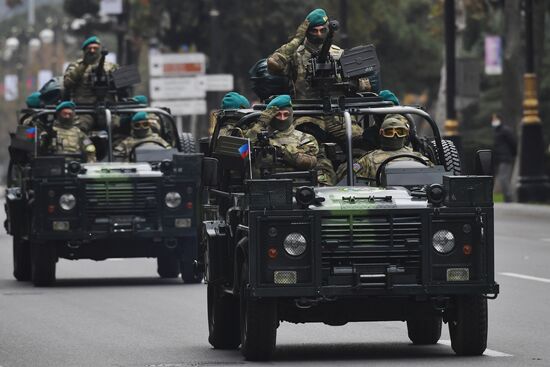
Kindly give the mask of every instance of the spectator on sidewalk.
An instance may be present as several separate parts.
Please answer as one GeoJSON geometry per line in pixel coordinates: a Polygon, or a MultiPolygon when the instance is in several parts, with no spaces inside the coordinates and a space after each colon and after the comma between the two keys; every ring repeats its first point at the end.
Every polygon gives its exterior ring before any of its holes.
{"type": "Polygon", "coordinates": [[[511,202],[513,195],[511,185],[511,181],[514,163],[517,152],[517,140],[514,131],[510,128],[502,124],[499,114],[493,114],[492,117],[491,124],[493,128],[494,144],[493,148],[494,156],[494,160],[496,171],[495,178],[502,192],[505,202],[511,202]]]}

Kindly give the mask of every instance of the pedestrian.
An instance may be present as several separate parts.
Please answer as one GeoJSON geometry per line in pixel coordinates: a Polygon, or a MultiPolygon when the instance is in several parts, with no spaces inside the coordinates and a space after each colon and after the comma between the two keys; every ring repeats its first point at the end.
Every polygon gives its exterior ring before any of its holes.
{"type": "Polygon", "coordinates": [[[515,158],[517,153],[517,140],[515,134],[511,128],[503,125],[499,115],[493,112],[491,123],[493,129],[494,143],[493,147],[494,157],[494,162],[496,169],[496,181],[503,195],[505,203],[513,201],[513,195],[511,187],[511,180],[515,158]]]}

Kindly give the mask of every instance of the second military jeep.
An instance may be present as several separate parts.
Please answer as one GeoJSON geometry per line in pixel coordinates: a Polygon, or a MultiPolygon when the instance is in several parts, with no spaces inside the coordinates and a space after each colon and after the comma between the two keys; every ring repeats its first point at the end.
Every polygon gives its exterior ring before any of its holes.
{"type": "MultiPolygon", "coordinates": [[[[349,132],[347,155],[348,172],[353,172],[351,141],[351,117],[366,121],[366,117],[397,113],[407,117],[411,125],[410,145],[434,162],[433,168],[415,160],[414,156],[401,156],[384,162],[378,171],[376,182],[362,182],[349,175],[341,185],[332,187],[316,187],[315,172],[278,173],[264,179],[250,178],[248,164],[239,162],[239,150],[250,142],[236,137],[218,137],[215,132],[209,146],[204,148],[206,155],[203,176],[204,184],[209,186],[209,201],[205,204],[202,236],[208,295],[209,343],[217,349],[233,349],[240,345],[244,357],[249,360],[268,360],[274,351],[278,324],[282,321],[295,323],[316,322],[337,325],[360,321],[406,321],[409,339],[415,344],[434,344],[440,339],[442,322],[448,323],[453,350],[459,355],[481,355],[487,346],[487,299],[496,297],[500,287],[494,282],[494,265],[492,181],[490,166],[491,154],[487,151],[478,151],[476,168],[478,175],[461,176],[459,156],[452,142],[441,139],[437,126],[427,113],[417,107],[393,107],[374,97],[342,98],[316,102],[294,103],[294,115],[332,115],[344,117],[349,132]],[[416,134],[413,116],[423,118],[433,130],[433,136],[421,137],[416,134]]],[[[242,116],[238,125],[243,125],[257,118],[260,112],[242,111],[225,111],[218,116],[218,132],[228,117],[242,116]]]]}
{"type": "Polygon", "coordinates": [[[32,280],[36,286],[51,285],[55,280],[56,263],[59,258],[104,260],[110,258],[157,257],[158,274],[165,278],[182,277],[185,282],[200,282],[203,276],[194,272],[197,258],[197,231],[200,214],[200,200],[201,154],[195,153],[195,141],[189,133],[178,134],[174,119],[167,110],[139,105],[133,102],[121,103],[97,109],[79,106],[76,110],[77,115],[85,114],[94,116],[98,122],[98,129],[91,132],[91,138],[97,148],[98,163],[85,163],[81,155],[55,155],[45,149],[46,144],[41,144],[41,139],[51,139],[54,107],[25,111],[16,132],[12,134],[6,203],[7,220],[4,226],[13,237],[14,275],[17,280],[32,280]],[[141,144],[132,151],[130,162],[113,162],[113,145],[129,133],[129,118],[140,110],[156,116],[158,123],[155,131],[173,147],[169,150],[152,143],[141,144]],[[121,125],[113,128],[114,118],[121,125]]]}

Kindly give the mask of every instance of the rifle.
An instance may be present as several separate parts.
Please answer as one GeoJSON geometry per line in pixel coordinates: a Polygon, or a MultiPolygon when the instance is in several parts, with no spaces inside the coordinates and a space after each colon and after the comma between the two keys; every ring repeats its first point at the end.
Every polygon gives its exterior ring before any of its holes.
{"type": "Polygon", "coordinates": [[[106,72],[104,68],[105,63],[105,59],[109,52],[106,50],[101,50],[101,57],[97,66],[93,68],[91,75],[91,83],[99,102],[100,100],[102,103],[109,92],[111,85],[110,76],[106,72]]]}

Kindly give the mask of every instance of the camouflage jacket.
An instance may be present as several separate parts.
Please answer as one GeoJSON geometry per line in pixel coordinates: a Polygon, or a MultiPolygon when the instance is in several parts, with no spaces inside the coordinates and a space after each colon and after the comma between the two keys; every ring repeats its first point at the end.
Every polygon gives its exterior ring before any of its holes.
{"type": "MultiPolygon", "coordinates": [[[[321,46],[316,46],[312,45],[306,40],[301,43],[297,48],[291,43],[297,41],[293,40],[288,44],[282,46],[278,49],[273,54],[279,62],[279,68],[278,73],[286,76],[293,82],[293,90],[292,97],[296,99],[304,99],[319,98],[319,93],[313,90],[306,79],[307,70],[313,53],[319,51],[321,46]]],[[[334,59],[339,59],[344,50],[335,45],[332,45],[329,52],[334,59]]]]}
{"type": "Polygon", "coordinates": [[[113,149],[113,154],[117,161],[128,161],[131,153],[134,148],[139,145],[147,143],[152,143],[157,144],[167,149],[171,147],[169,143],[167,142],[156,133],[152,133],[144,138],[137,138],[133,136],[127,137],[118,143],[113,149]]]}
{"type": "MultiPolygon", "coordinates": [[[[50,141],[50,148],[53,154],[85,154],[87,162],[96,162],[96,150],[94,145],[90,139],[76,126],[72,126],[68,128],[63,126],[56,121],[52,128],[55,134],[50,141]]],[[[41,140],[47,141],[43,137],[47,132],[43,132],[41,140]]]]}
{"type": "MultiPolygon", "coordinates": [[[[69,92],[72,99],[78,104],[92,104],[97,101],[97,97],[92,87],[91,75],[93,68],[99,64],[89,65],[85,65],[82,58],[74,62],[69,64],[64,74],[64,84],[65,90],[69,92]]],[[[116,70],[118,66],[105,60],[104,67],[105,72],[110,73],[116,70]]]]}
{"type": "MultiPolygon", "coordinates": [[[[434,165],[429,159],[418,152],[413,151],[411,147],[406,146],[402,148],[394,151],[388,151],[380,149],[375,150],[368,153],[354,162],[353,167],[357,177],[372,179],[376,179],[376,173],[379,167],[387,158],[400,154],[411,154],[423,159],[429,167],[434,165]]],[[[338,168],[337,173],[338,181],[340,181],[346,176],[346,164],[344,163],[338,168]]],[[[413,160],[405,157],[397,160],[413,160]]]]}
{"type": "Polygon", "coordinates": [[[246,131],[246,135],[250,140],[253,148],[257,149],[253,157],[254,175],[255,179],[261,176],[265,170],[271,173],[297,171],[314,169],[317,163],[317,155],[319,151],[319,147],[315,138],[311,135],[295,130],[293,125],[285,131],[275,131],[270,127],[262,122],[258,122],[246,131]],[[258,149],[258,133],[266,131],[269,135],[269,147],[263,150],[258,149]]]}

